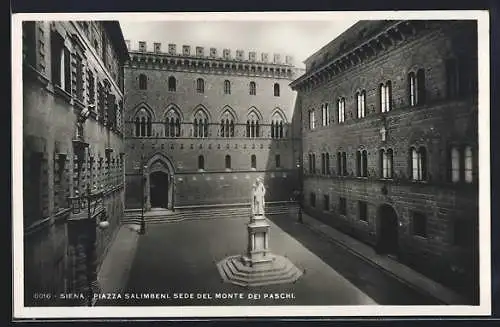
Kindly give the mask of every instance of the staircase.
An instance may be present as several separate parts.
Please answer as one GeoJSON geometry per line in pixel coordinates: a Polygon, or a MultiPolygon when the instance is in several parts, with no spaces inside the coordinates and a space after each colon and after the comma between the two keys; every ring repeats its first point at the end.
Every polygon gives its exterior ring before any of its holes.
{"type": "MultiPolygon", "coordinates": [[[[164,210],[157,210],[145,212],[144,217],[146,224],[169,223],[178,222],[188,220],[202,220],[222,218],[232,218],[249,217],[251,213],[250,204],[239,204],[237,205],[218,206],[210,207],[199,207],[181,208],[174,211],[164,210]]],[[[297,204],[293,202],[278,202],[266,204],[266,216],[282,214],[290,214],[295,215],[298,210],[297,204]]],[[[141,220],[141,209],[127,209],[122,220],[122,224],[140,224],[141,220]]]]}

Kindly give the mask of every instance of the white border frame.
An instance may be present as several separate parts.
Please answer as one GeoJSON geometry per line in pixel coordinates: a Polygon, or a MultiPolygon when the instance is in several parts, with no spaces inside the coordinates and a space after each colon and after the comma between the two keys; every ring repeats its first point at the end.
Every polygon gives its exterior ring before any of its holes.
{"type": "Polygon", "coordinates": [[[73,13],[13,14],[12,19],[12,138],[13,196],[12,200],[13,216],[13,318],[117,318],[220,317],[296,317],[395,316],[442,316],[491,315],[491,293],[490,186],[490,82],[489,15],[488,11],[446,11],[376,11],[354,12],[305,12],[197,13],[73,13]],[[473,19],[478,21],[478,68],[479,90],[478,104],[479,158],[479,187],[480,279],[480,306],[435,305],[431,306],[296,306],[243,306],[127,307],[24,307],[23,231],[22,157],[23,153],[22,50],[22,36],[21,21],[26,20],[77,20],[80,19],[90,20],[181,21],[187,20],[262,21],[301,21],[343,19],[409,19],[473,19]]]}

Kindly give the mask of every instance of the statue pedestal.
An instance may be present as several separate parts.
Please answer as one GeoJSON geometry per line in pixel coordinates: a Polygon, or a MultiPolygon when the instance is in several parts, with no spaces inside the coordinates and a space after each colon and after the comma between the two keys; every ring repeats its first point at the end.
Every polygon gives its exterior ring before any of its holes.
{"type": "Polygon", "coordinates": [[[288,258],[271,253],[269,248],[270,226],[264,215],[253,215],[247,225],[248,239],[248,244],[246,254],[231,256],[224,259],[217,264],[218,269],[223,281],[237,285],[246,287],[253,286],[260,286],[274,284],[292,283],[298,280],[302,275],[302,271],[297,268],[288,258]]]}
{"type": "Polygon", "coordinates": [[[273,260],[273,256],[269,253],[269,232],[270,226],[267,222],[266,218],[262,215],[258,215],[251,218],[250,222],[247,226],[248,236],[248,241],[247,254],[242,257],[242,261],[247,265],[254,266],[252,265],[259,264],[269,262],[273,260]]]}

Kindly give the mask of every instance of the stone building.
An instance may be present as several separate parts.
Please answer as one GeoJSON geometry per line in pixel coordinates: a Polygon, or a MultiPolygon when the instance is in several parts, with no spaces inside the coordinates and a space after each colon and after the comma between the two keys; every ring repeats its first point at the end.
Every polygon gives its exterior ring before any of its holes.
{"type": "MultiPolygon", "coordinates": [[[[54,298],[49,301],[35,298],[34,294],[49,293],[56,297],[59,293],[84,294],[96,286],[96,272],[124,212],[124,197],[123,84],[123,63],[129,57],[119,24],[114,21],[25,21],[22,26],[23,41],[23,169],[25,305],[50,305],[54,298]],[[97,228],[106,226],[105,219],[109,224],[108,229],[97,228]]],[[[75,295],[79,303],[87,300],[75,295]]],[[[71,305],[69,301],[61,301],[61,305],[71,305]]]]}
{"type": "Polygon", "coordinates": [[[259,175],[265,178],[268,189],[267,201],[288,201],[293,188],[297,185],[295,162],[299,157],[299,152],[293,148],[293,140],[299,125],[294,129],[292,119],[296,95],[288,85],[300,71],[293,66],[292,57],[275,54],[271,59],[265,52],[259,56],[254,52],[248,52],[248,58],[242,50],[223,49],[221,54],[218,49],[170,44],[164,52],[160,43],[154,43],[151,50],[144,41],[138,41],[138,48],[132,49],[128,40],[130,60],[125,67],[125,87],[127,94],[125,101],[126,187],[126,206],[131,209],[141,208],[144,200],[144,209],[158,208],[179,209],[194,206],[248,204],[251,185],[259,175]]]}
{"type": "Polygon", "coordinates": [[[385,253],[442,283],[462,292],[478,303],[478,181],[477,26],[475,21],[360,21],[307,59],[305,74],[290,84],[297,91],[298,115],[302,116],[303,193],[305,210],[312,215],[374,247],[379,253],[385,253]]]}

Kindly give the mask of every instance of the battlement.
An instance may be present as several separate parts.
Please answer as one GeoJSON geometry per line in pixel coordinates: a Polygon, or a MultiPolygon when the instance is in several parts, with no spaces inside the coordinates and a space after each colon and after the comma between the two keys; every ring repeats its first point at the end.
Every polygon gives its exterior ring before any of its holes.
{"type": "Polygon", "coordinates": [[[191,47],[190,45],[182,45],[178,47],[176,44],[168,44],[167,50],[166,52],[162,51],[162,44],[154,41],[152,49],[148,47],[147,41],[137,41],[137,47],[132,46],[130,40],[125,40],[129,52],[137,52],[162,54],[172,56],[206,59],[215,59],[264,64],[271,64],[293,66],[294,64],[294,58],[289,55],[285,55],[277,53],[273,53],[272,62],[270,59],[269,53],[260,53],[260,58],[255,51],[249,51],[247,56],[243,49],[236,49],[233,53],[231,49],[225,48],[220,53],[216,47],[207,48],[200,46],[191,47]]]}

